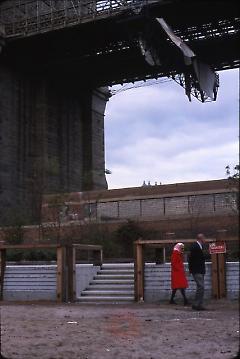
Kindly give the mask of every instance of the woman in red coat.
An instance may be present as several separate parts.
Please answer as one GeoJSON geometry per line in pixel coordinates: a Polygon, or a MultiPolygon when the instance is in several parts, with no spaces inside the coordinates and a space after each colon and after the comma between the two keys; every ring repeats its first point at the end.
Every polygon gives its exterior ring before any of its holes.
{"type": "Polygon", "coordinates": [[[175,295],[178,289],[180,289],[182,295],[184,300],[184,305],[188,305],[188,301],[185,294],[185,290],[188,286],[188,282],[185,274],[183,262],[183,258],[184,244],[182,243],[177,243],[174,247],[173,252],[171,258],[171,281],[172,293],[170,301],[170,304],[177,304],[174,300],[175,295]]]}

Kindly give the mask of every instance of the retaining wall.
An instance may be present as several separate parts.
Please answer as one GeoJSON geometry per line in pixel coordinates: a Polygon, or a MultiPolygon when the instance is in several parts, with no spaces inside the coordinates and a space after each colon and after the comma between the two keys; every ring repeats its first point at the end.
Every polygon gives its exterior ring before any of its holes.
{"type": "MultiPolygon", "coordinates": [[[[3,300],[14,300],[18,301],[27,300],[44,300],[48,301],[51,300],[55,301],[57,299],[56,292],[57,269],[56,265],[10,265],[6,267],[4,282],[3,300]]],[[[100,267],[89,264],[76,264],[76,297],[80,296],[81,291],[85,289],[100,267]]]]}
{"type": "MultiPolygon", "coordinates": [[[[56,300],[56,265],[8,265],[6,268],[4,284],[3,300],[56,300]]],[[[170,273],[171,275],[170,263],[160,265],[150,264],[145,264],[145,302],[153,302],[169,299],[171,291],[170,273]]],[[[79,297],[81,293],[88,285],[100,267],[89,264],[77,264],[76,269],[76,296],[79,297]]],[[[230,299],[237,299],[239,295],[239,262],[227,262],[226,280],[227,282],[227,297],[230,299]]],[[[211,298],[211,263],[206,263],[207,271],[205,278],[205,290],[206,288],[205,299],[211,298]]],[[[191,276],[188,277],[189,287],[186,292],[189,298],[193,297],[195,290],[195,284],[191,276]]],[[[176,296],[180,296],[179,292],[176,296]]]]}
{"type": "Polygon", "coordinates": [[[3,300],[56,300],[56,265],[10,265],[6,267],[4,281],[3,300]]]}
{"type": "MultiPolygon", "coordinates": [[[[146,302],[156,302],[160,300],[165,300],[170,298],[171,292],[171,270],[170,263],[160,264],[162,265],[150,264],[145,264],[144,288],[145,286],[144,297],[146,302]]],[[[237,299],[239,295],[239,262],[227,262],[226,274],[227,286],[227,297],[230,299],[237,299]]],[[[212,294],[211,281],[211,262],[206,263],[205,288],[205,298],[210,299],[212,294]]],[[[191,275],[188,275],[188,280],[189,286],[186,292],[187,296],[190,298],[194,297],[196,288],[195,283],[191,275]]],[[[176,295],[176,299],[181,298],[181,295],[178,290],[176,295]]],[[[185,264],[185,268],[187,271],[187,264],[185,264]]]]}
{"type": "Polygon", "coordinates": [[[81,294],[82,291],[88,286],[90,281],[92,280],[94,276],[100,268],[100,266],[94,266],[91,264],[81,264],[76,266],[76,297],[78,298],[81,294]]]}

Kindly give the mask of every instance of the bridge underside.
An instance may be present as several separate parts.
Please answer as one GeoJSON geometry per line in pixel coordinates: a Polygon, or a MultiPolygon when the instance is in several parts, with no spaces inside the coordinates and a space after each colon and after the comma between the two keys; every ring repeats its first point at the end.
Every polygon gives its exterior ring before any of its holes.
{"type": "Polygon", "coordinates": [[[5,54],[6,58],[16,66],[16,55],[18,59],[18,66],[33,72],[50,73],[62,78],[72,76],[79,80],[81,84],[85,81],[93,87],[133,81],[150,78],[179,74],[185,72],[185,65],[182,52],[168,39],[166,34],[157,23],[156,18],[163,18],[171,26],[175,33],[187,43],[201,61],[209,65],[213,70],[221,70],[238,67],[240,63],[239,54],[237,48],[239,41],[239,18],[236,7],[236,2],[228,1],[159,1],[142,9],[138,15],[128,9],[113,16],[108,16],[97,18],[93,21],[85,22],[30,36],[9,38],[5,54]],[[147,63],[141,49],[140,38],[154,51],[159,62],[151,66],[147,63]]]}
{"type": "Polygon", "coordinates": [[[176,75],[186,72],[185,59],[181,50],[172,43],[155,18],[163,18],[172,28],[177,35],[182,38],[201,61],[209,65],[214,70],[220,70],[239,67],[239,54],[237,47],[239,36],[239,18],[236,14],[236,2],[226,1],[167,1],[163,0],[144,7],[139,14],[129,9],[110,16],[102,16],[91,21],[83,21],[76,24],[33,34],[29,33],[12,36],[5,36],[0,61],[0,213],[1,222],[5,222],[11,211],[19,213],[19,208],[34,220],[38,218],[42,193],[67,192],[106,188],[104,157],[104,114],[108,93],[104,86],[150,78],[176,75]],[[151,65],[144,54],[142,43],[152,53],[156,61],[151,65]]]}

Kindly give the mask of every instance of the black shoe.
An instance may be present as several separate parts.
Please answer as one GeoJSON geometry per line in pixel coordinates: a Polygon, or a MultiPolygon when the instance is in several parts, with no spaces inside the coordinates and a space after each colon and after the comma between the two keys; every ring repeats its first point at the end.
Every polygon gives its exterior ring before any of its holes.
{"type": "Polygon", "coordinates": [[[184,300],[184,306],[186,306],[190,305],[189,301],[188,300],[184,300]]]}
{"type": "Polygon", "coordinates": [[[175,304],[176,305],[177,304],[174,300],[170,300],[169,303],[170,304],[175,304]]]}
{"type": "Polygon", "coordinates": [[[240,359],[240,350],[235,357],[232,359],[240,359]]]}
{"type": "Polygon", "coordinates": [[[197,306],[193,305],[192,308],[194,310],[200,311],[204,311],[207,309],[201,306],[197,306]]]}

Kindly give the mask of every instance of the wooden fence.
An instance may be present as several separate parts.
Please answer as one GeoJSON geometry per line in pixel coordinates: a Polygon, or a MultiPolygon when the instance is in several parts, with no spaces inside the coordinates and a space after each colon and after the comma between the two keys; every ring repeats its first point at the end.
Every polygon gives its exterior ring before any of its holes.
{"type": "MultiPolygon", "coordinates": [[[[144,248],[148,246],[148,247],[157,248],[161,250],[164,257],[165,252],[164,250],[167,246],[175,244],[179,242],[186,243],[192,243],[196,241],[196,239],[174,239],[172,234],[167,235],[165,240],[146,240],[140,239],[134,242],[134,269],[135,278],[134,282],[135,294],[135,301],[140,302],[144,300],[144,248]]],[[[211,255],[211,260],[212,264],[211,268],[212,274],[212,294],[213,298],[218,299],[222,298],[226,296],[226,268],[225,253],[215,253],[211,255]]],[[[236,239],[228,238],[226,236],[226,230],[218,230],[216,238],[210,238],[206,239],[207,243],[227,241],[237,240],[236,239]]]]}
{"type": "Polygon", "coordinates": [[[22,249],[20,250],[54,249],[56,250],[57,258],[57,271],[56,296],[58,302],[71,302],[75,301],[76,297],[76,251],[90,251],[94,253],[94,265],[101,265],[103,260],[103,251],[102,246],[98,245],[76,244],[67,245],[49,244],[23,244],[21,245],[0,245],[0,271],[1,269],[0,278],[0,300],[3,300],[4,280],[6,264],[6,256],[7,250],[15,250],[22,249]]]}

